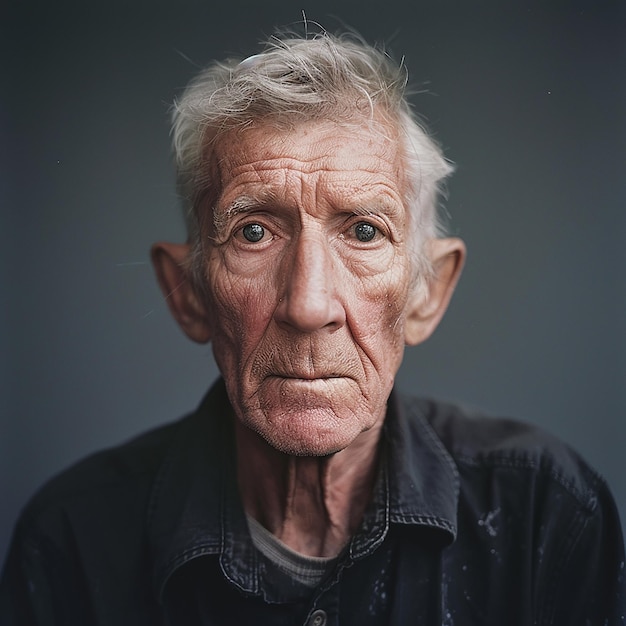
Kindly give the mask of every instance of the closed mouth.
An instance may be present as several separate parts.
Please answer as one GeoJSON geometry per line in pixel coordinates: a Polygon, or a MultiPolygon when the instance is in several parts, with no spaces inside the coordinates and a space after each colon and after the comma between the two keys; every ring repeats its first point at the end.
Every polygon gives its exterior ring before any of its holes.
{"type": "Polygon", "coordinates": [[[319,381],[341,378],[346,378],[346,376],[337,373],[319,374],[291,373],[287,374],[277,373],[269,374],[268,378],[280,378],[288,380],[300,380],[309,382],[321,380],[319,381]]]}

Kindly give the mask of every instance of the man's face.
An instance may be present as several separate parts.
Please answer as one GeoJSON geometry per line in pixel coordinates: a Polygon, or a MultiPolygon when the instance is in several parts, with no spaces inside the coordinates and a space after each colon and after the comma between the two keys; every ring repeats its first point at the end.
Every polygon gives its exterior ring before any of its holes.
{"type": "Polygon", "coordinates": [[[221,192],[215,206],[215,225],[207,223],[203,236],[207,242],[205,264],[206,306],[215,357],[226,382],[229,396],[239,419],[280,451],[298,455],[326,455],[347,447],[359,435],[384,419],[387,400],[404,350],[404,323],[409,300],[410,262],[405,237],[408,217],[403,202],[402,164],[393,135],[387,128],[376,130],[368,126],[348,127],[326,122],[299,123],[292,131],[278,131],[269,125],[226,134],[217,143],[213,164],[220,177],[221,192]]]}

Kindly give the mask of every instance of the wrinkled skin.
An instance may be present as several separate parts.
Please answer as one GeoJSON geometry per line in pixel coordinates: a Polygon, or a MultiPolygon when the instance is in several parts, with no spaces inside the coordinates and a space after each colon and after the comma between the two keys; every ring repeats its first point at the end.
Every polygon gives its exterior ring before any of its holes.
{"type": "Polygon", "coordinates": [[[402,168],[395,142],[386,139],[376,127],[343,127],[327,121],[298,124],[291,132],[279,132],[266,126],[225,134],[216,146],[213,163],[219,174],[221,191],[215,207],[215,224],[205,225],[206,257],[206,305],[214,353],[238,418],[278,450],[293,455],[327,455],[346,448],[363,432],[384,420],[387,399],[402,357],[405,340],[404,323],[410,302],[410,265],[405,237],[407,215],[402,200],[402,168]]]}
{"type": "Polygon", "coordinates": [[[403,169],[393,129],[372,123],[341,125],[326,121],[300,123],[288,132],[266,124],[223,134],[214,147],[207,171],[218,184],[219,194],[200,205],[202,251],[198,285],[189,272],[192,252],[188,244],[158,243],[153,248],[153,262],[171,311],[185,333],[196,342],[211,342],[236,415],[237,478],[244,509],[292,549],[311,556],[336,556],[361,523],[376,474],[378,444],[388,398],[406,344],[418,344],[432,333],[444,312],[462,267],[465,250],[459,239],[430,240],[427,249],[435,275],[418,295],[410,283],[413,277],[406,238],[408,215],[403,202],[403,169]]]}

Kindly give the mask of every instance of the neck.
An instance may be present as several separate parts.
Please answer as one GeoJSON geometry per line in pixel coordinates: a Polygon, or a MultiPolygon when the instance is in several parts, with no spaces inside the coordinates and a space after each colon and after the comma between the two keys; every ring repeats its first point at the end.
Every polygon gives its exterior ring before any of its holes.
{"type": "Polygon", "coordinates": [[[378,458],[377,450],[383,419],[379,421],[373,428],[359,435],[346,449],[325,457],[297,457],[284,454],[271,447],[265,440],[235,419],[238,460],[238,482],[245,510],[291,549],[308,556],[332,557],[338,554],[359,526],[371,496],[378,458]]]}

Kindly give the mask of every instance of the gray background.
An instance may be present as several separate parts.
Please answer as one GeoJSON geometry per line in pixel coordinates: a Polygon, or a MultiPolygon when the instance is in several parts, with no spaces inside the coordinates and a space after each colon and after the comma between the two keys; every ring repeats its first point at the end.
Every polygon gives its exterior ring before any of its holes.
{"type": "Polygon", "coordinates": [[[254,43],[277,26],[299,21],[302,13],[335,31],[344,20],[371,41],[386,41],[395,57],[405,56],[413,84],[429,90],[413,99],[458,167],[449,189],[450,230],[467,241],[469,261],[448,315],[434,337],[421,347],[408,350],[399,378],[401,388],[447,398],[540,424],[577,448],[608,479],[622,512],[626,516],[626,415],[625,146],[626,19],[623,2],[546,2],[533,4],[445,2],[319,3],[301,5],[284,2],[177,3],[178,9],[157,3],[115,4],[14,3],[3,12],[0,158],[2,162],[0,357],[0,561],[19,510],[43,480],[91,451],[114,444],[193,408],[216,373],[209,348],[190,344],[169,317],[148,264],[148,246],[157,239],[183,240],[169,156],[168,104],[196,70],[213,57],[254,51],[254,43]]]}

